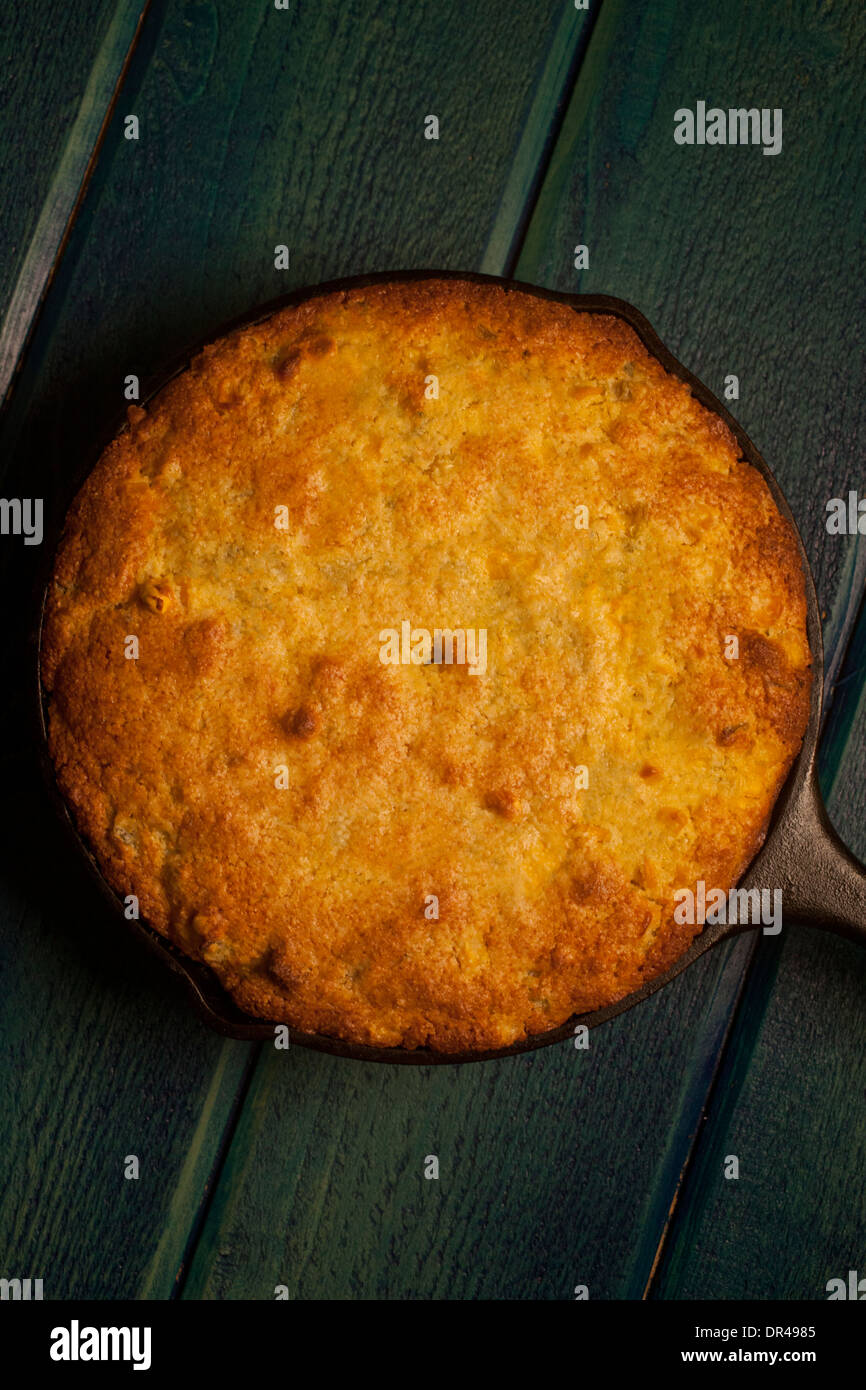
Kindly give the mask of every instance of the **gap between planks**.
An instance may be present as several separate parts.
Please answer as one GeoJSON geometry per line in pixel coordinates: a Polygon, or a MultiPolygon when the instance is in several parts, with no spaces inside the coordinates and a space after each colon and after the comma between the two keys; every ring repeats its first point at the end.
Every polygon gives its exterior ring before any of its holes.
{"type": "Polygon", "coordinates": [[[551,157],[558,141],[566,111],[570,109],[572,98],[597,19],[606,0],[597,0],[588,11],[566,6],[535,87],[535,91],[479,268],[482,273],[504,276],[513,276],[546,177],[551,157]]]}
{"type": "MultiPolygon", "coordinates": [[[[598,0],[590,11],[579,11],[569,5],[556,30],[540,75],[488,240],[478,268],[484,273],[508,276],[513,273],[546,176],[548,164],[559,137],[564,114],[568,111],[593,28],[605,0],[598,0]]],[[[172,1298],[180,1297],[189,1277],[252,1082],[263,1052],[260,1045],[251,1059],[216,1156],[197,1216],[192,1226],[184,1253],[173,1282],[172,1298]]]]}
{"type": "MultiPolygon", "coordinates": [[[[690,1065],[692,1081],[683,1095],[667,1150],[680,1144],[682,1157],[677,1166],[674,1154],[664,1162],[660,1181],[668,1186],[663,1218],[640,1298],[651,1298],[663,1258],[683,1209],[684,1198],[729,1049],[738,1032],[742,1002],[755,968],[759,939],[754,938],[747,953],[738,949],[722,971],[690,1065]]],[[[531,280],[533,267],[541,257],[546,221],[543,208],[557,206],[563,199],[563,187],[574,161],[574,151],[589,118],[593,96],[603,75],[628,9],[623,0],[607,0],[593,15],[584,38],[581,60],[567,107],[558,122],[555,141],[545,147],[545,173],[541,186],[536,185],[532,211],[542,208],[541,217],[524,219],[516,276],[531,280]]],[[[824,702],[819,738],[819,751],[838,680],[861,633],[866,632],[866,601],[861,605],[866,564],[866,548],[855,543],[846,558],[844,576],[824,626],[825,666],[824,702]]],[[[826,778],[825,801],[830,798],[839,760],[826,778]]]]}
{"type": "Polygon", "coordinates": [[[85,195],[133,55],[138,44],[151,0],[120,0],[94,62],[76,116],[71,127],[17,280],[0,331],[0,410],[5,406],[18,368],[36,322],[47,291],[61,259],[85,195]]]}

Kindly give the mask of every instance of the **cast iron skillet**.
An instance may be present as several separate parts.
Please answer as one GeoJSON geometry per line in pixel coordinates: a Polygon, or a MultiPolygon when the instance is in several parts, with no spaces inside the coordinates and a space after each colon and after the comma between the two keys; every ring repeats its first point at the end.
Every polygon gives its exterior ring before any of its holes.
{"type": "MultiPolygon", "coordinates": [[[[609,296],[562,294],[500,277],[472,273],[429,271],[387,272],[348,278],[289,293],[213,332],[207,341],[264,319],[277,310],[326,292],[387,282],[445,278],[497,284],[572,306],[575,312],[603,312],[625,320],[667,371],[683,380],[702,404],[722,417],[735,436],[743,457],[762,474],[782,515],[790,522],[797,540],[805,578],[808,638],[813,662],[810,715],[802,747],[773,810],[765,843],[739,883],[741,887],[782,889],[784,920],[795,920],[866,943],[866,872],[834,832],[823,806],[816,776],[816,750],[823,690],[823,645],[817,599],[805,550],[785,498],[761,455],[714,395],[670,354],[642,314],[626,302],[609,296]]],[[[187,957],[145,923],[126,919],[120,898],[105,880],[91,849],[78,830],[56,784],[47,744],[47,716],[39,674],[39,655],[44,607],[58,536],[43,549],[44,569],[38,586],[35,620],[31,635],[34,708],[39,757],[52,802],[95,881],[121,922],[185,981],[198,1014],[218,1032],[240,1039],[273,1039],[275,1024],[253,1019],[239,1010],[208,967],[187,957]]],[[[487,1060],[526,1052],[570,1038],[579,1023],[595,1027],[646,999],[720,941],[753,928],[750,924],[708,924],[670,969],[619,1001],[589,1014],[576,1015],[559,1026],[501,1049],[452,1053],[353,1044],[325,1036],[291,1031],[292,1043],[354,1059],[405,1064],[440,1064],[487,1060]]],[[[145,401],[188,365],[202,343],[188,350],[148,388],[145,401]]],[[[69,501],[105,446],[124,425],[119,420],[104,435],[76,479],[69,501]]]]}

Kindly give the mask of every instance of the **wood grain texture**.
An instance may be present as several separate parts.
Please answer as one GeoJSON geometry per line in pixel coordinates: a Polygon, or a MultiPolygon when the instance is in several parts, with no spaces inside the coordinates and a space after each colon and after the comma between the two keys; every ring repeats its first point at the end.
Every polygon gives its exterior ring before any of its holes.
{"type": "Polygon", "coordinates": [[[228,1122],[250,1058],[246,1045],[222,1042],[191,1016],[185,998],[95,904],[92,889],[37,804],[31,780],[18,761],[7,757],[3,767],[4,795],[14,798],[14,811],[6,804],[1,823],[6,854],[18,854],[16,882],[5,871],[2,905],[0,1020],[3,1159],[0,1171],[0,1265],[44,1280],[45,1298],[117,1298],[146,1287],[158,1269],[160,1296],[169,1292],[216,1159],[219,1129],[228,1122]],[[133,1154],[140,1162],[139,1180],[124,1179],[125,1160],[133,1154]],[[39,826],[39,848],[26,841],[22,827],[39,826]]]}
{"type": "MultiPolygon", "coordinates": [[[[586,1059],[565,1049],[454,1074],[371,1076],[367,1084],[319,1059],[262,1057],[184,1288],[188,1297],[272,1297],[274,1283],[286,1283],[293,1297],[569,1297],[575,1282],[589,1283],[591,1297],[641,1297],[733,1023],[754,941],[719,949],[639,1010],[598,1031],[586,1059]],[[438,1188],[420,1177],[423,1156],[432,1151],[446,1156],[438,1188]]],[[[645,311],[674,350],[718,391],[728,370],[741,376],[742,398],[733,408],[777,470],[810,544],[827,609],[847,614],[828,629],[831,660],[851,630],[845,542],[833,553],[823,547],[823,504],[856,468],[858,324],[837,312],[859,244],[858,211],[849,206],[844,160],[856,158],[856,137],[841,131],[850,96],[856,13],[850,4],[800,19],[786,6],[727,5],[723,14],[671,3],[620,5],[608,0],[601,11],[517,270],[525,279],[625,296],[645,311]],[[734,104],[784,105],[802,145],[787,164],[752,149],[713,150],[713,161],[672,143],[673,110],[703,97],[734,104]],[[793,225],[812,258],[820,295],[806,302],[790,256],[793,225]],[[579,278],[571,267],[576,242],[591,245],[591,271],[579,278]]],[[[830,1008],[835,967],[848,948],[830,940],[822,952],[830,1008]]],[[[741,1272],[729,1266],[713,1291],[722,1298],[741,1294],[741,1272]]],[[[786,1287],[807,1289],[809,1276],[787,1248],[786,1287]]],[[[829,1205],[827,1218],[842,1230],[848,1212],[829,1205]]],[[[698,1272],[690,1291],[701,1298],[712,1284],[698,1272]]],[[[828,1097],[817,1125],[840,1113],[828,1097]]],[[[775,1227],[767,1219],[759,1238],[772,1243],[775,1227]]],[[[847,1047],[860,1036],[848,1017],[847,1047]]]]}
{"type": "MultiPolygon", "coordinates": [[[[288,15],[266,7],[181,1],[154,8],[142,33],[111,129],[28,351],[0,435],[7,494],[46,495],[57,510],[100,422],[120,411],[125,373],[146,375],[191,340],[215,331],[225,318],[303,282],[365,269],[418,264],[473,265],[483,253],[561,16],[561,6],[427,4],[297,4],[288,15]],[[274,271],[274,244],[285,241],[292,251],[291,273],[274,271]],[[141,140],[125,141],[120,122],[128,112],[140,116],[141,140]],[[423,140],[423,119],[440,114],[440,143],[423,140]]],[[[213,1037],[194,1020],[178,988],[105,922],[58,840],[35,787],[29,754],[16,734],[3,758],[0,932],[5,1037],[0,1192],[0,1266],[44,1279],[46,1297],[170,1297],[234,1119],[254,1050],[213,1037]],[[119,1165],[129,1152],[142,1158],[142,1179],[124,1183],[119,1165]]],[[[4,546],[1,556],[5,598],[16,619],[3,630],[5,669],[19,670],[34,552],[4,546]]],[[[6,726],[19,732],[25,721],[24,676],[3,689],[6,726]]],[[[340,1078],[344,1063],[292,1054],[300,1076],[325,1064],[340,1078]]],[[[333,1117],[332,1134],[352,1133],[352,1112],[333,1117]]],[[[318,1128],[311,1133],[314,1163],[324,1140],[318,1128]]],[[[546,128],[552,115],[535,107],[546,128]]]]}
{"type": "Polygon", "coordinates": [[[560,20],[535,88],[533,100],[525,121],[520,141],[511,162],[509,174],[478,270],[484,273],[501,275],[512,273],[527,219],[531,216],[552,149],[558,135],[566,100],[571,91],[600,7],[598,3],[589,12],[579,11],[567,5],[562,8],[560,20]]]}
{"type": "MultiPolygon", "coordinates": [[[[825,504],[858,481],[863,330],[851,289],[862,277],[864,180],[855,176],[864,123],[851,120],[864,45],[863,15],[853,4],[792,13],[788,6],[697,11],[686,5],[623,6],[608,3],[602,11],[520,264],[562,288],[576,280],[569,259],[575,242],[590,244],[590,270],[580,275],[580,289],[616,293],[642,307],[672,349],[719,394],[728,371],[740,376],[741,400],[731,407],[768,458],[789,498],[809,550],[825,617],[827,666],[831,691],[861,599],[866,558],[861,540],[827,537],[825,504]],[[782,106],[787,140],[781,156],[766,158],[755,149],[681,149],[672,142],[673,111],[701,99],[720,105],[782,106]],[[798,256],[810,269],[806,284],[795,269],[798,256]]],[[[830,1248],[862,1247],[866,1222],[861,1180],[863,983],[863,955],[843,942],[793,932],[783,948],[763,941],[733,1032],[732,1051],[713,1094],[712,1120],[677,1204],[656,1294],[663,1297],[821,1297],[830,1248]],[[724,1183],[720,1159],[747,1148],[752,1162],[749,1182],[724,1183]],[[825,1239],[798,1242],[810,1220],[819,1218],[825,1239]],[[786,1115],[796,1109],[796,1140],[785,1152],[786,1115]],[[813,1039],[831,1030],[833,1068],[813,1039]],[[842,1132],[852,1140],[834,1151],[825,1136],[842,1132]],[[823,1198],[815,1174],[836,1170],[823,1198]],[[766,1015],[765,1053],[755,1050],[766,1015]],[[736,1134],[731,1135],[729,1105],[736,1105],[736,1134]]],[[[849,720],[843,747],[834,737],[822,760],[838,825],[856,848],[865,761],[863,727],[849,720]]],[[[865,671],[860,660],[843,676],[855,698],[865,671]]],[[[679,1126],[696,1133],[702,1117],[700,1104],[679,1126]]],[[[739,984],[732,974],[728,1015],[733,1019],[739,984]]]]}
{"type": "MultiPolygon", "coordinates": [[[[233,1133],[236,1101],[246,1086],[247,1050],[204,1035],[168,982],[94,920],[91,899],[72,890],[71,868],[38,888],[55,855],[30,848],[39,813],[30,806],[23,759],[8,752],[3,867],[11,886],[0,939],[14,1060],[6,1076],[5,1176],[0,1219],[16,1261],[62,1291],[164,1296],[188,1252],[187,1297],[270,1297],[281,1282],[297,1297],[569,1297],[575,1283],[589,1283],[592,1297],[641,1296],[742,985],[748,942],[715,952],[648,1005],[594,1034],[589,1055],[567,1047],[490,1066],[419,1071],[364,1067],[303,1053],[263,1053],[233,1133]],[[120,1191],[105,1137],[118,1134],[159,1165],[159,1180],[120,1191]],[[196,1245],[188,1251],[209,1176],[221,1171],[196,1245]],[[420,1176],[426,1153],[442,1161],[438,1184],[420,1176]]],[[[327,20],[305,10],[296,49],[274,53],[273,20],[188,4],[146,34],[128,91],[157,144],[129,150],[114,132],[48,304],[3,437],[24,472],[62,484],[93,419],[116,397],[124,371],[153,366],[165,350],[274,291],[271,243],[285,239],[293,248],[292,282],[400,263],[478,264],[509,178],[509,152],[519,147],[530,72],[547,71],[544,47],[525,57],[538,12],[482,10],[479,25],[504,36],[494,85],[466,46],[449,67],[461,110],[485,102],[487,160],[444,158],[440,147],[425,168],[400,127],[401,102],[442,82],[439,43],[464,43],[455,7],[443,36],[440,9],[420,12],[425,49],[412,48],[411,23],[380,7],[366,47],[369,11],[350,10],[333,57],[327,20]],[[513,124],[502,137],[502,70],[508,53],[520,72],[513,124]]],[[[795,441],[804,452],[783,484],[808,501],[816,484],[806,451],[820,441],[808,390],[811,350],[795,388],[785,375],[785,347],[801,319],[795,274],[780,300],[763,289],[782,249],[776,221],[801,217],[814,252],[823,213],[796,175],[779,196],[746,180],[744,195],[757,272],[749,280],[742,256],[714,282],[707,246],[727,245],[730,177],[665,162],[652,83],[690,86],[675,106],[697,99],[690,49],[676,48],[683,23],[698,42],[684,7],[606,3],[549,173],[519,273],[563,285],[572,241],[598,245],[585,286],[625,295],[645,310],[685,361],[710,381],[736,347],[753,390],[751,425],[775,468],[774,441],[795,441]],[[616,199],[607,203],[605,162],[615,170],[616,199]]],[[[713,35],[701,82],[721,82],[761,44],[767,20],[736,5],[713,35]]],[[[838,487],[854,467],[848,432],[858,424],[854,400],[831,423],[821,486],[838,487]]],[[[845,400],[855,339],[824,337],[817,365],[826,400],[845,400]]],[[[775,25],[791,23],[825,88],[840,50],[817,46],[776,6],[775,25]]],[[[740,1269],[718,1257],[713,1271],[691,1270],[691,1287],[739,1292],[740,1269]]],[[[843,591],[844,545],[825,558],[824,601],[843,591]]],[[[822,1212],[834,1244],[844,1220],[837,1200],[822,1212]]],[[[764,1199],[764,1239],[772,1239],[781,1212],[764,1199]]],[[[835,139],[838,91],[820,118],[835,139]]],[[[782,1281],[803,1276],[786,1246],[782,1281]]],[[[792,42],[779,59],[783,75],[800,56],[792,42]]],[[[778,164],[746,149],[717,153],[778,164]]],[[[815,1125],[842,1112],[827,1099],[815,1125]]]]}
{"type": "MultiPolygon", "coordinates": [[[[866,1060],[862,1046],[866,1016],[866,952],[859,946],[791,925],[778,941],[762,940],[744,994],[718,1085],[718,1094],[686,1180],[653,1287],[653,1296],[665,1298],[732,1296],[718,1291],[735,1289],[741,1298],[826,1298],[827,1281],[857,1269],[863,1278],[866,1243],[866,1060]],[[734,1181],[723,1177],[726,1156],[738,1157],[741,1177],[734,1181]]],[[[821,749],[822,789],[837,830],[866,863],[866,690],[863,682],[866,621],[861,621],[844,659],[841,681],[821,749]]]]}
{"type": "Polygon", "coordinates": [[[697,1009],[679,981],[639,1010],[592,1033],[588,1053],[566,1044],[524,1057],[460,1068],[346,1067],[313,1055],[264,1050],[183,1290],[184,1298],[273,1298],[276,1284],[286,1284],[293,1299],[570,1299],[576,1283],[588,1284],[591,1297],[630,1296],[636,1251],[648,1262],[667,1211],[657,1207],[655,1178],[678,1149],[671,1127],[697,1077],[702,1091],[715,1055],[706,1027],[718,990],[726,999],[724,952],[715,952],[695,967],[703,979],[697,1009]],[[424,1160],[434,1153],[441,1163],[438,1182],[423,1178],[424,1160]],[[625,1089],[619,1105],[610,1092],[625,1089]]]}
{"type": "Polygon", "coordinates": [[[862,949],[843,941],[830,955],[820,935],[791,927],[782,946],[763,950],[743,1001],[743,1019],[721,1078],[719,1102],[708,1122],[691,1178],[685,1187],[654,1295],[666,1298],[826,1298],[827,1281],[857,1268],[862,1278],[866,1222],[864,1066],[851,1041],[863,1033],[863,1003],[866,980],[862,949]],[[739,1158],[739,1180],[725,1180],[723,1168],[728,1154],[739,1158]]]}
{"type": "Polygon", "coordinates": [[[76,208],[116,90],[136,38],[145,0],[87,0],[75,5],[5,7],[0,35],[0,187],[7,191],[0,204],[0,402],[5,397],[76,208]]]}
{"type": "Polygon", "coordinates": [[[730,408],[766,458],[785,491],[810,553],[822,608],[827,611],[826,645],[835,649],[846,623],[849,632],[863,580],[862,560],[849,565],[857,541],[825,545],[825,501],[839,488],[856,485],[866,404],[860,389],[864,340],[863,315],[856,310],[864,271],[862,146],[864,123],[858,89],[866,51],[866,24],[857,1],[798,8],[782,0],[759,7],[738,3],[708,8],[667,0],[605,0],[517,271],[558,287],[620,295],[643,311],[671,350],[721,397],[727,373],[740,377],[740,397],[730,408]],[[673,142],[674,111],[702,99],[723,106],[783,107],[784,141],[781,155],[766,157],[755,147],[682,147],[673,142]],[[579,241],[590,246],[590,269],[574,271],[571,251],[579,241]]]}

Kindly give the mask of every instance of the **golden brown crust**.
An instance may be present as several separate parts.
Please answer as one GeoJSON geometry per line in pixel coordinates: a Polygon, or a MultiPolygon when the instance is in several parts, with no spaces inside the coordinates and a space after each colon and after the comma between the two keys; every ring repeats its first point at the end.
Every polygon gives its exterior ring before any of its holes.
{"type": "Polygon", "coordinates": [[[674,891],[701,881],[727,890],[754,855],[807,723],[810,683],[804,582],[795,539],[759,474],[741,459],[729,429],[659,365],[623,321],[493,285],[434,279],[337,292],[310,300],[208,347],[107,449],[70,510],[49,596],[41,655],[52,750],[61,789],[115,890],[138,895],[143,917],[214,971],[248,1013],[354,1041],[449,1051],[500,1047],[620,998],[674,963],[700,928],[673,921],[674,891]],[[487,629],[489,664],[482,675],[461,664],[382,665],[379,633],[407,621],[416,629],[487,629]]]}

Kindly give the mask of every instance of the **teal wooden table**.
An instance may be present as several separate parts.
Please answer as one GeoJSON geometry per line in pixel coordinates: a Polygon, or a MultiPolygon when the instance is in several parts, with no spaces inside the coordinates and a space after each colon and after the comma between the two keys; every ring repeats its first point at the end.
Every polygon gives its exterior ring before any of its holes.
{"type": "MultiPolygon", "coordinates": [[[[120,411],[125,376],[147,374],[233,316],[296,286],[369,270],[433,266],[507,274],[555,289],[614,293],[642,309],[675,354],[721,396],[729,374],[740,380],[733,411],[774,469],[803,533],[820,594],[829,685],[820,777],[834,822],[854,851],[866,857],[866,620],[860,612],[866,562],[863,538],[827,534],[826,502],[863,486],[863,106],[866,16],[855,0],[814,3],[660,0],[479,3],[241,0],[81,0],[73,6],[37,1],[4,10],[0,40],[0,390],[4,496],[44,496],[55,509],[98,424],[120,411]],[[783,109],[783,149],[676,144],[674,112],[697,105],[783,109]],[[289,269],[275,269],[275,245],[289,247],[289,269]],[[429,114],[439,117],[439,140],[424,138],[429,114]]],[[[221,1039],[196,1020],[178,984],[115,930],[58,834],[33,774],[22,644],[39,550],[3,536],[3,747],[0,930],[1,1139],[0,1277],[43,1278],[45,1298],[272,1299],[276,1285],[303,1299],[571,1299],[580,1284],[596,1299],[826,1298],[827,1281],[866,1268],[866,951],[790,924],[778,939],[746,937],[716,950],[641,1007],[593,1032],[588,1052],[564,1045],[508,1060],[459,1068],[395,1068],[221,1039]],[[439,1181],[423,1179],[426,1155],[439,1156],[439,1181]],[[727,1156],[738,1156],[739,1179],[725,1179],[727,1156]],[[124,1177],[128,1155],[139,1158],[139,1178],[124,1177]]]]}

